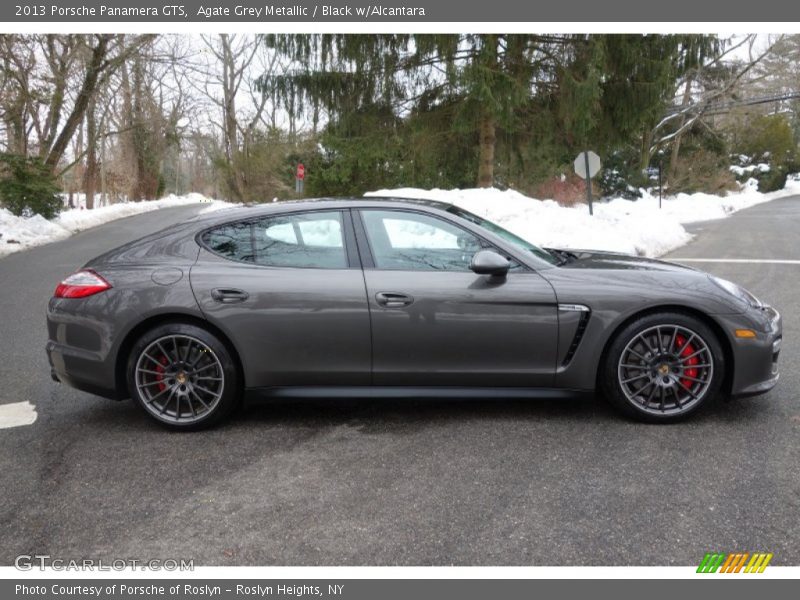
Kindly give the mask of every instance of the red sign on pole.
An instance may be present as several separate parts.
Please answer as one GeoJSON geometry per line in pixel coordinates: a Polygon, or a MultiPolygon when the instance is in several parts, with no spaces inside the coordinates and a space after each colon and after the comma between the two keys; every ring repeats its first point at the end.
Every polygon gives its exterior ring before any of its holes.
{"type": "Polygon", "coordinates": [[[304,180],[305,174],[305,168],[303,164],[299,163],[297,166],[296,175],[296,179],[299,180],[304,180]]]}

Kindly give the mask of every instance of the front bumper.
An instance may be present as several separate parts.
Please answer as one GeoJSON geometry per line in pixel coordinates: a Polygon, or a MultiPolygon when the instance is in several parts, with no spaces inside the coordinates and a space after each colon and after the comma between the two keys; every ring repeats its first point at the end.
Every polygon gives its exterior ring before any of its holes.
{"type": "Polygon", "coordinates": [[[756,338],[732,338],[734,366],[731,389],[731,396],[736,397],[754,396],[768,392],[776,385],[779,379],[778,363],[782,342],[782,322],[779,312],[771,307],[761,307],[749,316],[754,324],[738,325],[757,330],[756,338]]]}

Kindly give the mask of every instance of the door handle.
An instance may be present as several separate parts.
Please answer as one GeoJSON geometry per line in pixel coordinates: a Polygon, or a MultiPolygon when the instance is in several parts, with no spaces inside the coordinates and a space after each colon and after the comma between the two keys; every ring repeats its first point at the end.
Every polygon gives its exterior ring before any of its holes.
{"type": "Polygon", "coordinates": [[[242,302],[248,299],[249,295],[248,293],[242,290],[233,288],[216,288],[211,290],[211,295],[214,300],[221,303],[233,303],[242,302]]]}
{"type": "Polygon", "coordinates": [[[376,301],[379,305],[388,308],[399,308],[407,306],[414,302],[414,298],[407,294],[391,292],[380,292],[375,295],[376,301]]]}

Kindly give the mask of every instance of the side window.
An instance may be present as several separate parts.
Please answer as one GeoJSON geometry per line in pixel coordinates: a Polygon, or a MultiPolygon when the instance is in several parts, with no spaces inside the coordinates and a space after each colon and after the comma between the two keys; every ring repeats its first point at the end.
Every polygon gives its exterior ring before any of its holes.
{"type": "Polygon", "coordinates": [[[367,210],[361,211],[377,269],[468,271],[472,256],[479,250],[485,246],[479,238],[471,233],[441,219],[423,214],[401,211],[367,210]]]}
{"type": "Polygon", "coordinates": [[[254,262],[250,222],[228,224],[206,232],[202,236],[203,243],[213,252],[226,258],[239,261],[254,262]]]}
{"type": "Polygon", "coordinates": [[[290,244],[298,244],[293,225],[291,222],[279,222],[271,225],[267,224],[264,231],[265,235],[274,240],[290,244]]]}
{"type": "Polygon", "coordinates": [[[291,214],[263,218],[253,223],[255,244],[255,262],[260,265],[280,267],[347,269],[348,265],[343,236],[342,220],[340,211],[328,211],[291,214]]]}

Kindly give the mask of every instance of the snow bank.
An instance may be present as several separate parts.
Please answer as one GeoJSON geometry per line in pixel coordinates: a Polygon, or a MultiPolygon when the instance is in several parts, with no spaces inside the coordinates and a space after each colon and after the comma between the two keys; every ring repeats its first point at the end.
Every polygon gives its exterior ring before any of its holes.
{"type": "MultiPolygon", "coordinates": [[[[551,200],[537,200],[511,190],[483,189],[452,190],[404,188],[371,192],[366,196],[386,196],[433,199],[455,204],[495,222],[526,239],[543,246],[614,251],[649,256],[662,255],[688,242],[692,237],[682,226],[687,223],[723,218],[736,211],[781,197],[800,194],[800,180],[796,176],[788,181],[784,190],[767,194],[758,193],[755,180],[749,180],[739,192],[722,197],[706,194],[682,194],[664,199],[660,210],[657,197],[647,194],[639,200],[631,201],[620,198],[595,203],[593,216],[589,215],[587,206],[563,207],[551,200]]],[[[7,210],[0,207],[0,256],[67,238],[74,233],[117,219],[158,209],[206,202],[203,213],[236,205],[193,193],[154,201],[122,203],[93,209],[74,209],[65,211],[51,221],[38,215],[28,218],[14,216],[7,210]]]]}
{"type": "Polygon", "coordinates": [[[682,194],[664,199],[659,210],[658,198],[646,193],[643,198],[633,201],[618,198],[594,204],[594,216],[589,215],[588,206],[581,204],[574,207],[564,207],[551,200],[537,200],[512,190],[482,189],[453,190],[405,188],[378,190],[365,195],[432,199],[454,204],[496,223],[539,246],[613,251],[652,257],[659,256],[687,243],[692,237],[682,226],[687,223],[723,218],[735,211],[777,198],[800,193],[800,181],[789,180],[784,190],[768,194],[758,193],[751,180],[738,192],[722,197],[702,193],[682,194]]]}
{"type": "Polygon", "coordinates": [[[28,218],[17,217],[5,208],[0,208],[0,257],[35,246],[60,240],[70,236],[71,232],[52,221],[48,221],[39,215],[28,218]]]}
{"type": "Polygon", "coordinates": [[[63,211],[53,222],[70,232],[74,233],[118,219],[159,209],[198,203],[202,201],[209,201],[205,197],[199,194],[190,194],[183,196],[172,195],[160,200],[121,203],[92,209],[75,209],[63,211]]]}
{"type": "Polygon", "coordinates": [[[201,203],[209,203],[203,212],[225,208],[232,205],[222,201],[210,199],[200,194],[193,193],[180,196],[171,195],[161,200],[122,203],[91,209],[73,209],[64,211],[52,221],[37,215],[28,218],[16,216],[6,209],[0,207],[0,257],[32,247],[65,239],[74,233],[118,219],[159,209],[201,203]]]}

